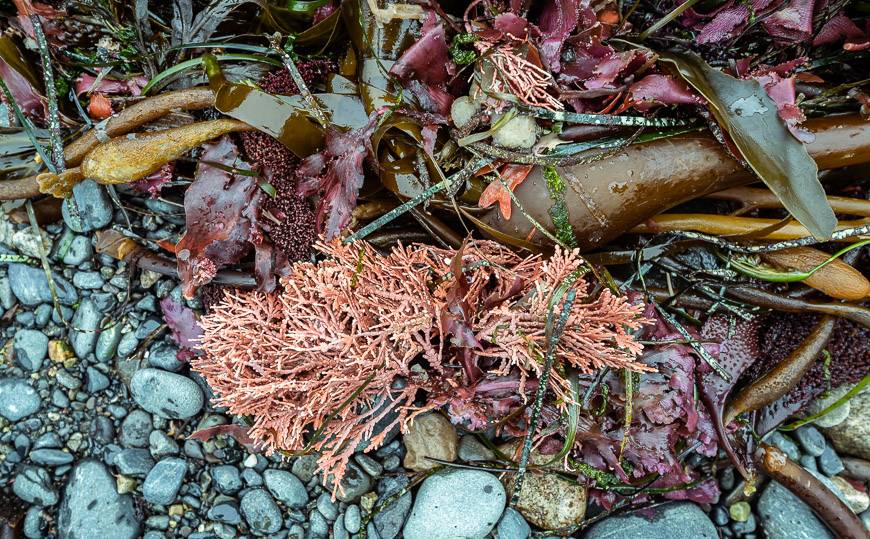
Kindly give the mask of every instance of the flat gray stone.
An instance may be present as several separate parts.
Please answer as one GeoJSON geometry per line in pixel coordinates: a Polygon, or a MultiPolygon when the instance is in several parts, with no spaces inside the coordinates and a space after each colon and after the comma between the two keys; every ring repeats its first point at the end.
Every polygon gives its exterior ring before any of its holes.
{"type": "Polygon", "coordinates": [[[826,446],[825,439],[821,432],[811,425],[798,428],[795,434],[799,441],[804,452],[812,456],[817,457],[822,455],[826,446]]]}
{"type": "Polygon", "coordinates": [[[241,498],[240,508],[243,516],[254,534],[261,535],[273,534],[279,531],[283,526],[283,520],[280,510],[274,500],[265,489],[260,488],[256,488],[246,492],[241,498]]]}
{"type": "Polygon", "coordinates": [[[495,539],[527,539],[531,533],[531,528],[521,514],[513,508],[509,507],[505,510],[497,526],[495,534],[495,539]]]}
{"type": "Polygon", "coordinates": [[[714,524],[698,506],[689,502],[674,502],[654,509],[654,515],[649,519],[634,513],[625,514],[607,518],[593,525],[583,539],[718,539],[719,535],[714,524]]]}
{"type": "Polygon", "coordinates": [[[182,483],[187,470],[187,465],[184,460],[176,457],[169,457],[158,462],[148,474],[142,486],[143,497],[150,503],[157,505],[168,505],[174,502],[182,483]]]}
{"type": "Polygon", "coordinates": [[[49,338],[40,331],[25,329],[18,330],[13,339],[12,348],[16,364],[31,372],[39,370],[47,356],[49,338]]]}
{"type": "Polygon", "coordinates": [[[437,473],[424,480],[417,493],[410,517],[406,523],[403,531],[405,539],[431,539],[437,537],[451,538],[484,539],[495,526],[505,507],[506,495],[503,487],[495,475],[479,470],[456,469],[437,473]]]}
{"type": "Polygon", "coordinates": [[[73,187],[72,197],[66,200],[62,206],[62,215],[65,223],[75,232],[79,233],[92,231],[106,226],[112,221],[113,211],[111,201],[103,186],[90,179],[86,179],[73,187]],[[71,210],[70,205],[74,205],[75,210],[71,210]]]}
{"type": "Polygon", "coordinates": [[[134,399],[143,409],[166,419],[186,419],[194,416],[201,410],[204,404],[204,397],[202,391],[196,383],[191,379],[181,375],[153,368],[147,368],[136,371],[131,380],[131,391],[134,399]]]}
{"type": "Polygon", "coordinates": [[[825,525],[821,523],[809,507],[787,489],[775,481],[770,481],[759,499],[757,506],[757,513],[767,539],[834,539],[825,525]]]}
{"type": "Polygon", "coordinates": [[[41,400],[36,390],[25,379],[11,378],[0,379],[0,415],[12,422],[16,422],[38,411],[41,405],[41,400]]]}
{"type": "Polygon", "coordinates": [[[294,509],[298,509],[304,507],[307,503],[309,498],[304,484],[293,474],[284,470],[267,469],[263,473],[263,478],[265,485],[271,494],[289,508],[294,509]]]}
{"type": "Polygon", "coordinates": [[[155,465],[154,461],[147,449],[135,448],[129,448],[121,451],[116,454],[114,463],[120,473],[126,476],[137,477],[146,477],[155,465]]]}
{"type": "MultiPolygon", "coordinates": [[[[41,267],[39,268],[17,263],[10,263],[8,267],[8,275],[11,288],[14,295],[23,305],[32,306],[42,303],[51,303],[53,299],[45,273],[41,267]]],[[[79,298],[77,291],[70,282],[54,272],[53,277],[59,302],[65,305],[74,305],[79,298]]]]}
{"type": "Polygon", "coordinates": [[[77,539],[111,537],[115,539],[132,539],[140,535],[140,524],[137,518],[130,495],[118,495],[116,488],[116,482],[102,463],[94,460],[85,460],[76,465],[70,475],[58,513],[57,527],[60,539],[77,539]]]}
{"type": "Polygon", "coordinates": [[[84,360],[90,353],[94,351],[99,335],[98,329],[102,314],[91,299],[87,298],[82,301],[76,310],[71,323],[71,327],[69,335],[70,342],[77,357],[84,360]]]}
{"type": "Polygon", "coordinates": [[[28,454],[31,461],[37,464],[48,466],[59,466],[68,464],[74,461],[74,457],[72,454],[58,449],[45,448],[41,449],[34,449],[28,454]]]}
{"type": "MultiPolygon", "coordinates": [[[[408,491],[378,512],[373,518],[376,529],[381,539],[395,539],[400,533],[412,506],[412,493],[408,491]]],[[[396,477],[385,477],[377,485],[378,498],[378,505],[383,503],[408,485],[410,481],[407,477],[400,476],[396,477]]]]}
{"type": "Polygon", "coordinates": [[[93,249],[90,240],[85,236],[80,236],[76,235],[69,244],[69,247],[63,258],[63,263],[72,266],[77,266],[88,260],[90,260],[93,255],[93,249]]]}

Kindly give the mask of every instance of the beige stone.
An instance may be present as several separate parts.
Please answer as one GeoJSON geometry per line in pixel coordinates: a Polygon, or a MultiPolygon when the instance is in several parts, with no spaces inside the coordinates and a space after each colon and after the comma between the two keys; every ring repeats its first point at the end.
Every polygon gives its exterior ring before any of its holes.
{"type": "Polygon", "coordinates": [[[48,347],[48,354],[50,359],[54,362],[61,363],[75,356],[74,352],[69,344],[61,340],[50,340],[48,347]]]}
{"type": "MultiPolygon", "coordinates": [[[[587,487],[566,479],[555,472],[531,470],[525,474],[518,501],[515,507],[531,524],[547,530],[556,530],[577,524],[583,520],[587,505],[587,487]]],[[[502,481],[506,488],[508,499],[513,498],[515,474],[505,474],[502,481]]],[[[534,450],[529,459],[531,464],[542,465],[552,460],[552,455],[541,455],[534,450]]],[[[518,442],[501,446],[500,450],[506,455],[511,456],[518,454],[518,442]]]]}
{"type": "Polygon", "coordinates": [[[831,443],[838,452],[870,460],[870,391],[865,390],[851,399],[849,416],[845,420],[833,427],[824,430],[831,443]]]}
{"type": "Polygon", "coordinates": [[[450,462],[455,461],[457,457],[458,437],[454,426],[442,415],[435,413],[428,413],[420,416],[415,419],[404,436],[404,442],[406,449],[406,455],[404,459],[404,467],[416,471],[423,471],[439,466],[438,462],[430,460],[428,457],[450,462]]]}
{"type": "Polygon", "coordinates": [[[856,514],[860,514],[870,508],[870,495],[857,489],[850,483],[841,477],[835,476],[830,479],[841,492],[847,504],[856,514]]]}

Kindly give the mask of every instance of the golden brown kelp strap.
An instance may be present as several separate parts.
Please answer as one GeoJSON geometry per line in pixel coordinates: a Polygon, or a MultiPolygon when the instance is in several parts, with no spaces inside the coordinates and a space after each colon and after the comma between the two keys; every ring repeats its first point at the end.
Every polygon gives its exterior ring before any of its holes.
{"type": "Polygon", "coordinates": [[[742,389],[728,404],[723,415],[723,422],[726,426],[741,413],[758,410],[767,405],[777,400],[796,386],[807,371],[813,364],[827,344],[833,331],[836,320],[833,316],[824,316],[814,327],[812,331],[793,353],[778,364],[771,371],[742,389]]]}
{"type": "Polygon", "coordinates": [[[230,119],[219,119],[191,124],[164,130],[141,134],[116,137],[95,147],[84,159],[79,168],[70,169],[63,174],[44,173],[37,176],[41,192],[60,198],[68,197],[74,185],[84,178],[90,178],[102,184],[116,184],[132,182],[141,179],[154,172],[167,163],[179,158],[194,148],[207,141],[232,132],[247,131],[253,129],[245,123],[230,119]]]}
{"type": "MultiPolygon", "coordinates": [[[[695,231],[709,234],[726,235],[742,235],[752,233],[777,224],[779,220],[775,219],[756,218],[709,214],[662,214],[651,218],[631,229],[631,233],[645,234],[680,231],[695,231]]],[[[806,237],[811,235],[804,226],[794,221],[779,228],[762,238],[768,240],[791,240],[806,237]]],[[[840,221],[835,230],[841,230],[867,224],[866,219],[856,221],[840,221]]]]}
{"type": "MultiPolygon", "coordinates": [[[[158,119],[175,110],[200,110],[214,105],[214,96],[210,88],[202,86],[162,94],[147,98],[126,108],[67,146],[64,152],[67,167],[77,167],[88,153],[103,141],[129,133],[145,124],[158,119]]],[[[32,198],[42,193],[37,175],[25,178],[0,182],[0,200],[11,200],[32,198]]]]}
{"type": "MultiPolygon", "coordinates": [[[[767,189],[746,187],[736,187],[707,195],[704,198],[737,202],[747,209],[774,209],[783,207],[777,196],[767,189]]],[[[839,214],[870,217],[870,201],[862,199],[836,196],[828,196],[827,199],[835,213],[839,214]]]]}
{"type": "Polygon", "coordinates": [[[771,478],[777,481],[807,504],[838,539],[870,539],[870,534],[861,521],[837,496],[820,481],[801,466],[791,460],[779,449],[763,442],[756,452],[754,460],[759,469],[771,478]]]}

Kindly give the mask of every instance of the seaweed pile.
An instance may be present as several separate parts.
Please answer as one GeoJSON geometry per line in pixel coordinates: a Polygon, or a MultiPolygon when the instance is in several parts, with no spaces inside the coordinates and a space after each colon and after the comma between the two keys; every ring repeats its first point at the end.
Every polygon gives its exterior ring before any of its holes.
{"type": "Polygon", "coordinates": [[[384,440],[383,422],[406,428],[416,414],[439,408],[466,431],[523,441],[519,458],[501,454],[521,484],[533,449],[551,457],[547,467],[588,487],[604,509],[641,505],[657,497],[711,502],[719,495],[710,470],[733,464],[749,482],[760,472],[774,474],[771,449],[758,442],[830,388],[866,379],[870,360],[870,283],[865,276],[870,238],[870,98],[866,92],[870,26],[849,2],[583,2],[578,0],[393,3],[373,0],[174,2],[173,13],[142,12],[119,3],[17,1],[0,46],[5,133],[0,200],[30,199],[41,219],[75,218],[76,193],[86,181],[105,185],[117,203],[141,208],[143,196],[173,201],[184,208],[185,235],[154,244],[129,227],[100,231],[98,250],[144,269],[179,276],[186,298],[199,296],[207,308],[202,317],[181,306],[166,318],[186,356],[249,430],[232,429],[248,445],[289,454],[318,451],[324,478],[338,477],[363,437],[372,451],[384,440]]]}

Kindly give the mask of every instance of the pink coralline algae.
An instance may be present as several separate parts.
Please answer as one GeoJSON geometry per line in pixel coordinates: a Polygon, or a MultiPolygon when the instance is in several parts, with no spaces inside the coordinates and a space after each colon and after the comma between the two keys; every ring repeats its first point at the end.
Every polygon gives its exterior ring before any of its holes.
{"type": "Polygon", "coordinates": [[[404,429],[418,414],[445,404],[452,393],[464,396],[466,406],[475,407],[475,388],[481,379],[490,385],[505,379],[518,389],[519,406],[531,405],[523,387],[536,387],[547,345],[546,318],[551,308],[560,314],[565,300],[553,301],[553,292],[567,281],[577,294],[577,301],[569,305],[566,329],[555,349],[559,365],[552,370],[551,390],[564,403],[570,394],[565,369],[588,374],[602,367],[650,370],[637,359],[643,347],[631,335],[647,321],[640,316],[643,308],[605,290],[593,296],[589,284],[578,274],[587,267],[577,252],[558,250],[548,261],[537,257],[522,258],[495,242],[473,241],[458,252],[424,245],[398,246],[384,256],[364,241],[347,245],[334,241],[314,245],[326,258],[317,263],[299,262],[283,280],[283,293],[230,292],[202,318],[201,357],[192,360],[192,367],[205,377],[218,396],[216,404],[227,407],[230,413],[252,418],[250,436],[267,451],[317,451],[323,477],[341,477],[359,441],[370,438],[367,451],[380,447],[388,430],[397,425],[404,429]],[[421,389],[430,396],[428,401],[417,401],[421,389]]]}

